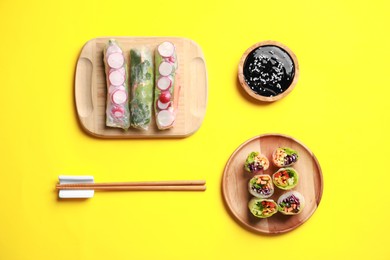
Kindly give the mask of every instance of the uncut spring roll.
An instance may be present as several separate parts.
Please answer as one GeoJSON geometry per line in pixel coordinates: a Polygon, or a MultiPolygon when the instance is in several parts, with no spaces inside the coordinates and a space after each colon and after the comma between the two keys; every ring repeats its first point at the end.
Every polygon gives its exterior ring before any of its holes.
{"type": "Polygon", "coordinates": [[[253,198],[249,201],[248,206],[250,211],[255,217],[262,218],[266,218],[270,217],[276,213],[278,212],[278,207],[274,200],[270,199],[265,199],[253,198]]]}
{"type": "Polygon", "coordinates": [[[144,48],[138,49],[131,49],[130,54],[130,68],[131,76],[130,74],[131,97],[130,105],[131,123],[132,127],[140,129],[147,130],[151,121],[153,98],[153,88],[154,82],[153,63],[152,54],[149,48],[144,48]]]}
{"type": "Polygon", "coordinates": [[[179,87],[177,83],[177,74],[178,64],[176,54],[176,49],[173,43],[169,42],[163,42],[156,48],[155,57],[155,69],[156,81],[154,102],[155,106],[156,124],[160,130],[168,129],[174,126],[178,105],[179,91],[179,87]]]}
{"type": "Polygon", "coordinates": [[[265,174],[261,175],[257,175],[252,178],[252,180],[251,178],[248,184],[248,189],[251,194],[256,197],[261,198],[267,198],[273,195],[274,191],[274,189],[271,177],[268,175],[265,174]]]}
{"type": "Polygon", "coordinates": [[[303,195],[296,191],[290,191],[280,196],[278,200],[278,212],[279,210],[282,214],[289,215],[295,215],[301,213],[305,205],[305,201],[303,195]]]}
{"type": "Polygon", "coordinates": [[[272,158],[273,163],[278,167],[283,167],[290,166],[296,163],[297,162],[299,157],[298,152],[290,148],[286,147],[279,147],[281,148],[277,148],[273,153],[272,158]]]}
{"type": "Polygon", "coordinates": [[[107,89],[106,114],[106,126],[111,127],[115,127],[124,129],[128,129],[130,125],[130,114],[128,104],[128,97],[129,95],[127,81],[128,74],[127,69],[126,60],[120,47],[114,39],[110,39],[104,49],[104,59],[107,89]]]}
{"type": "Polygon", "coordinates": [[[273,183],[279,188],[285,190],[289,190],[293,188],[297,185],[299,177],[298,172],[294,169],[290,167],[286,168],[282,168],[280,169],[272,175],[273,183]]]}

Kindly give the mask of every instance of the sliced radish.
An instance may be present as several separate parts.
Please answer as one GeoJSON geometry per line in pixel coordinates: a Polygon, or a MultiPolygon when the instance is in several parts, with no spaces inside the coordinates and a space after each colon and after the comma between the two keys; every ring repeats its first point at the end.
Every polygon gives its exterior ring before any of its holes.
{"type": "Polygon", "coordinates": [[[169,57],[173,55],[175,50],[175,46],[170,42],[163,42],[158,46],[158,50],[159,54],[163,57],[169,57]]]}
{"type": "Polygon", "coordinates": [[[171,102],[163,103],[159,100],[157,100],[157,105],[158,109],[163,110],[167,109],[169,106],[170,108],[171,102]]]}
{"type": "Polygon", "coordinates": [[[127,100],[127,95],[125,91],[121,90],[116,90],[112,95],[112,102],[119,105],[125,103],[127,100]]]}
{"type": "Polygon", "coordinates": [[[107,64],[108,62],[109,67],[116,69],[118,69],[122,67],[124,63],[124,57],[122,53],[113,53],[109,55],[107,59],[107,64]]]}
{"type": "Polygon", "coordinates": [[[170,75],[173,71],[173,65],[171,63],[167,62],[162,62],[159,66],[159,71],[160,75],[165,76],[166,76],[170,75]]]}
{"type": "Polygon", "coordinates": [[[172,56],[168,58],[168,62],[174,63],[175,62],[175,58],[176,57],[172,56]]]}
{"type": "Polygon", "coordinates": [[[159,78],[157,82],[157,87],[161,90],[163,91],[169,89],[171,87],[172,81],[169,77],[163,76],[159,78]]]}
{"type": "Polygon", "coordinates": [[[159,98],[160,102],[165,103],[169,102],[171,99],[171,93],[168,91],[163,91],[162,93],[161,91],[159,98]]]}
{"type": "Polygon", "coordinates": [[[110,94],[116,90],[118,88],[116,86],[112,85],[111,84],[108,90],[108,91],[110,94]]]}
{"type": "Polygon", "coordinates": [[[112,67],[109,71],[109,73],[113,72],[113,71],[117,70],[123,74],[124,76],[126,73],[125,69],[126,68],[122,67],[118,69],[113,69],[112,67]]]}
{"type": "Polygon", "coordinates": [[[124,85],[116,86],[112,85],[111,84],[108,90],[108,91],[110,94],[115,91],[118,90],[123,90],[124,92],[125,88],[124,85]]]}
{"type": "Polygon", "coordinates": [[[107,48],[106,53],[107,56],[113,53],[122,53],[122,52],[121,48],[117,45],[113,44],[114,45],[111,45],[107,48]]]}
{"type": "Polygon", "coordinates": [[[158,125],[164,128],[168,127],[172,125],[175,119],[174,114],[171,112],[167,110],[161,110],[157,115],[157,121],[158,125]]]}
{"type": "Polygon", "coordinates": [[[125,76],[118,70],[113,70],[109,75],[109,81],[112,85],[117,86],[118,86],[122,85],[125,81],[125,76]]]}
{"type": "Polygon", "coordinates": [[[117,118],[119,118],[123,117],[123,116],[125,112],[124,108],[119,106],[114,106],[111,111],[112,115],[117,118]]]}

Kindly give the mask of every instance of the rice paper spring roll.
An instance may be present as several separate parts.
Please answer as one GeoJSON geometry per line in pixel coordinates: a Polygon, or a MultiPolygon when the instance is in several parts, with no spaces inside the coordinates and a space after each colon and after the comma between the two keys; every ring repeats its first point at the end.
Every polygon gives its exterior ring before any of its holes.
{"type": "Polygon", "coordinates": [[[265,174],[261,175],[257,175],[255,176],[251,179],[250,180],[248,184],[248,189],[251,194],[256,197],[261,198],[267,198],[273,195],[274,191],[274,188],[271,177],[268,175],[265,174]]]}
{"type": "Polygon", "coordinates": [[[266,156],[263,155],[258,152],[251,152],[248,156],[247,158],[244,166],[245,170],[251,173],[257,173],[263,170],[267,170],[269,167],[269,162],[266,156]]]}
{"type": "Polygon", "coordinates": [[[143,47],[143,48],[130,50],[130,70],[131,74],[130,78],[131,94],[130,108],[131,120],[131,126],[140,129],[147,130],[151,121],[153,98],[154,75],[153,70],[153,58],[150,49],[143,47]]]}
{"type": "Polygon", "coordinates": [[[106,115],[106,126],[111,127],[115,127],[124,129],[128,129],[130,125],[130,113],[128,103],[129,92],[127,83],[128,75],[126,61],[123,51],[118,44],[115,39],[110,39],[104,49],[104,61],[106,78],[107,88],[106,115]]]}
{"type": "Polygon", "coordinates": [[[274,151],[272,156],[272,160],[275,166],[280,167],[282,167],[291,166],[297,162],[299,157],[298,152],[290,148],[286,147],[279,147],[274,151]]]}
{"type": "Polygon", "coordinates": [[[273,183],[279,188],[285,190],[289,190],[293,188],[297,185],[299,177],[298,172],[293,168],[289,167],[287,168],[282,168],[280,169],[272,175],[273,183]]]}
{"type": "Polygon", "coordinates": [[[255,217],[260,218],[266,218],[270,217],[276,213],[278,212],[278,207],[275,201],[271,199],[265,199],[253,198],[249,201],[248,206],[250,211],[255,217]]]}
{"type": "Polygon", "coordinates": [[[305,200],[302,194],[296,191],[290,191],[288,192],[283,194],[279,197],[278,202],[278,212],[279,210],[282,214],[289,215],[295,215],[301,213],[304,208],[305,204],[305,200]]]}
{"type": "Polygon", "coordinates": [[[170,42],[164,42],[157,46],[155,53],[155,76],[156,74],[155,95],[154,102],[155,106],[156,124],[160,130],[168,129],[173,127],[176,117],[178,105],[179,91],[179,87],[177,83],[177,75],[178,65],[175,45],[170,42]]]}

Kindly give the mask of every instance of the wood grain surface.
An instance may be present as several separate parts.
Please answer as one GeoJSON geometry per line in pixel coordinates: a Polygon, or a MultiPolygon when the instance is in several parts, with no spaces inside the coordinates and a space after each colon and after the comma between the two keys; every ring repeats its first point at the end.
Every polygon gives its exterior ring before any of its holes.
{"type": "Polygon", "coordinates": [[[199,129],[205,115],[207,102],[207,72],[203,53],[201,49],[194,41],[185,38],[171,37],[103,37],[90,40],[86,43],[81,51],[77,64],[75,76],[75,99],[77,114],[82,128],[91,135],[103,138],[164,138],[185,137],[190,135],[199,129]],[[131,128],[127,131],[117,128],[110,128],[105,126],[106,91],[106,85],[103,58],[103,49],[109,38],[115,38],[126,54],[127,62],[129,62],[129,52],[131,48],[146,46],[154,50],[159,43],[166,41],[170,41],[175,44],[178,58],[181,90],[180,93],[178,112],[174,127],[168,130],[158,130],[155,121],[154,112],[152,117],[152,121],[148,130],[144,131],[131,128]]]}
{"type": "MultiPolygon", "coordinates": [[[[245,142],[234,151],[227,163],[224,170],[222,182],[222,190],[226,205],[232,214],[239,223],[250,230],[257,232],[273,234],[288,232],[294,229],[307,221],[317,208],[321,200],[323,188],[323,183],[322,172],[318,161],[312,152],[304,145],[293,138],[279,134],[265,134],[253,138],[245,142]],[[291,190],[299,191],[304,197],[306,202],[304,209],[300,214],[292,216],[288,216],[278,213],[266,219],[260,219],[253,216],[248,208],[248,203],[252,196],[248,191],[248,182],[255,175],[244,171],[244,164],[249,152],[256,151],[263,153],[271,161],[272,152],[279,147],[289,147],[297,151],[300,157],[297,163],[293,167],[299,172],[299,181],[297,186],[291,190]]],[[[287,192],[275,187],[275,191],[271,198],[276,202],[280,195],[287,192]]],[[[271,163],[270,168],[263,173],[271,175],[279,169],[271,163]]]]}

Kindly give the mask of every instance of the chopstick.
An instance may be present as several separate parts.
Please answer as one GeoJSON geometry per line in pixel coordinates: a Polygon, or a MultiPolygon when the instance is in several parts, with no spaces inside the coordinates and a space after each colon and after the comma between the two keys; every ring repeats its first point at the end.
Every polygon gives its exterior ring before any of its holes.
{"type": "Polygon", "coordinates": [[[84,187],[88,187],[92,186],[96,187],[101,186],[176,186],[180,185],[184,186],[191,185],[205,185],[207,181],[203,180],[180,180],[176,181],[152,181],[130,182],[120,182],[98,183],[81,183],[61,184],[57,184],[57,186],[66,187],[76,187],[80,186],[84,187]]]}
{"type": "Polygon", "coordinates": [[[192,185],[182,186],[67,186],[57,185],[56,188],[60,190],[87,190],[114,191],[204,191],[206,190],[206,186],[202,185],[198,185],[190,186],[192,185]]]}
{"type": "Polygon", "coordinates": [[[57,184],[55,189],[62,190],[95,190],[118,191],[202,191],[206,190],[205,181],[203,180],[185,180],[181,181],[162,181],[140,182],[123,182],[101,183],[83,183],[61,184],[57,184]]]}

